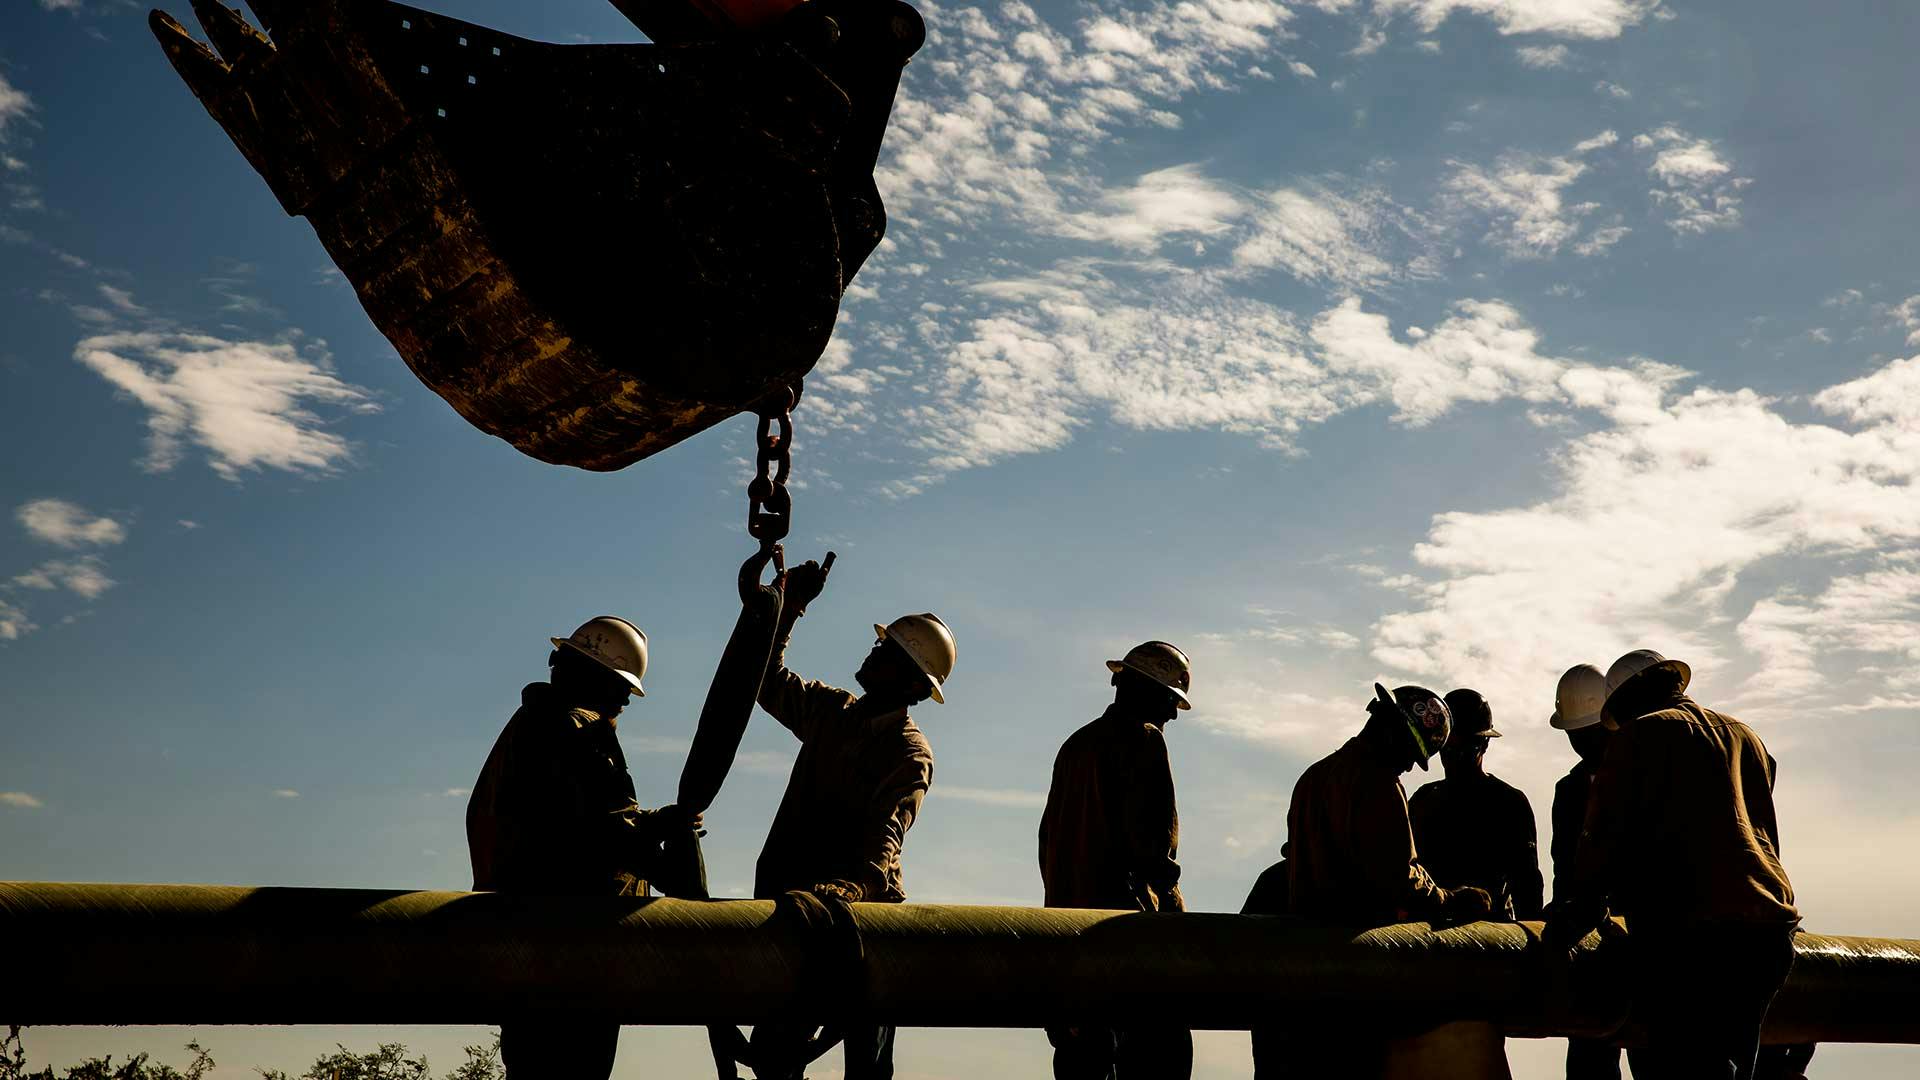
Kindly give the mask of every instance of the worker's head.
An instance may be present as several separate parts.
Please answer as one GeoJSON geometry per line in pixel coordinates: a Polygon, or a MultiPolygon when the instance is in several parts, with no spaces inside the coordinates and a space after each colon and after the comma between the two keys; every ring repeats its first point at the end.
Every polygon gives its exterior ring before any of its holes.
{"type": "Polygon", "coordinates": [[[1399,771],[1406,772],[1416,765],[1425,770],[1429,768],[1429,760],[1446,744],[1451,728],[1451,720],[1444,700],[1428,688],[1414,685],[1403,686],[1390,693],[1382,684],[1375,683],[1376,698],[1368,704],[1369,720],[1365,730],[1379,746],[1390,749],[1399,762],[1399,771]]]}
{"type": "Polygon", "coordinates": [[[1177,711],[1190,708],[1191,663],[1185,652],[1170,644],[1156,639],[1132,648],[1122,659],[1106,661],[1115,691],[1115,704],[1123,710],[1151,722],[1164,723],[1173,719],[1177,711]]]}
{"type": "Polygon", "coordinates": [[[1605,746],[1608,730],[1602,723],[1602,712],[1608,696],[1607,677],[1595,666],[1582,663],[1569,668],[1559,679],[1556,690],[1555,707],[1549,721],[1551,726],[1566,732],[1570,745],[1583,760],[1597,762],[1605,746]]]}
{"type": "Polygon", "coordinates": [[[618,715],[632,696],[645,696],[641,681],[649,661],[646,634],[627,620],[615,616],[599,616],[585,622],[569,638],[550,638],[555,648],[549,657],[552,684],[571,702],[592,710],[609,719],[618,715]]]}
{"type": "Polygon", "coordinates": [[[930,698],[944,704],[943,686],[954,666],[957,654],[953,637],[945,623],[931,613],[905,615],[884,626],[875,623],[876,642],[854,677],[868,697],[895,706],[910,706],[930,698]]]}
{"type": "Polygon", "coordinates": [[[1636,650],[1622,656],[1610,667],[1606,676],[1608,694],[1601,711],[1601,722],[1611,729],[1665,706],[1684,693],[1691,680],[1691,668],[1682,661],[1670,660],[1651,650],[1636,650]]]}
{"type": "Polygon", "coordinates": [[[1493,725],[1490,705],[1481,694],[1474,690],[1462,688],[1448,692],[1444,698],[1452,724],[1451,731],[1441,751],[1442,761],[1448,775],[1465,778],[1477,775],[1483,771],[1484,757],[1492,738],[1501,737],[1493,725]]]}

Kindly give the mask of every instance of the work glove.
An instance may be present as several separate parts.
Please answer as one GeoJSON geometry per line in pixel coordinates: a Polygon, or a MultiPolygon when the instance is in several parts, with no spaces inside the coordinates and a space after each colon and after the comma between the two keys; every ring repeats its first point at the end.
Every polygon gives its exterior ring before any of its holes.
{"type": "Polygon", "coordinates": [[[670,835],[691,831],[697,835],[704,836],[706,832],[703,828],[704,816],[702,811],[691,811],[676,804],[669,804],[645,813],[645,821],[652,835],[663,839],[670,835]]]}
{"type": "Polygon", "coordinates": [[[804,614],[806,607],[823,592],[828,572],[818,561],[809,560],[801,564],[788,568],[780,580],[785,595],[784,604],[787,611],[797,615],[804,614]]]}
{"type": "Polygon", "coordinates": [[[814,884],[810,890],[814,895],[823,899],[837,899],[848,904],[860,902],[864,899],[864,888],[856,883],[841,878],[814,884]]]}
{"type": "Polygon", "coordinates": [[[1483,889],[1469,886],[1451,890],[1442,902],[1442,914],[1451,922],[1458,924],[1484,919],[1491,914],[1493,904],[1491,895],[1483,889]]]}

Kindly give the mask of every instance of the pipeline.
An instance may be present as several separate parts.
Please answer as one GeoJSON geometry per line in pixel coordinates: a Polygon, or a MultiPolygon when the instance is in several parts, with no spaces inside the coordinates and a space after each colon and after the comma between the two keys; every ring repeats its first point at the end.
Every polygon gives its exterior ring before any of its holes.
{"type": "MultiPolygon", "coordinates": [[[[1019,1027],[1144,1017],[1205,1029],[1245,1029],[1278,1021],[1297,1026],[1363,1005],[1390,1014],[1492,1022],[1513,1035],[1605,1035],[1625,1022],[1620,949],[1591,934],[1568,966],[1549,966],[1531,946],[1539,925],[1480,923],[1446,929],[1410,924],[1356,932],[1279,917],[932,905],[855,905],[864,983],[837,1003],[807,994],[801,977],[824,943],[771,918],[772,902],[529,896],[482,893],[173,885],[0,883],[0,933],[10,968],[0,991],[0,1022],[36,1025],[267,1024],[477,1024],[544,1010],[655,1026],[792,1019],[796,1007],[853,1008],[884,1022],[922,1027],[1019,1027]]],[[[1920,941],[1802,935],[1793,975],[1769,1017],[1767,1042],[1920,1042],[1920,941]]]]}

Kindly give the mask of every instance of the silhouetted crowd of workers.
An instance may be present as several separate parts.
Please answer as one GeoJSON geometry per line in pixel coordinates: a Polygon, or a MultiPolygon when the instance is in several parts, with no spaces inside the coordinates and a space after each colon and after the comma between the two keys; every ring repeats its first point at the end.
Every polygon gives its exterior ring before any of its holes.
{"type": "MultiPolygon", "coordinates": [[[[1280,862],[1261,875],[1242,910],[1362,928],[1412,921],[1543,920],[1537,943],[1547,963],[1562,963],[1590,932],[1622,940],[1631,975],[1637,1043],[1628,1053],[1636,1080],[1798,1077],[1812,1048],[1760,1048],[1761,1023],[1791,967],[1799,916],[1781,859],[1772,794],[1776,764],[1751,728],[1688,697],[1689,666],[1642,649],[1619,658],[1606,673],[1582,663],[1561,677],[1550,725],[1565,732],[1579,760],[1554,789],[1551,904],[1545,903],[1533,810],[1523,794],[1484,769],[1490,741],[1499,737],[1491,707],[1478,691],[1376,686],[1363,729],[1301,775],[1292,792],[1280,862]],[[1407,798],[1400,777],[1439,756],[1446,775],[1407,798]]],[[[754,897],[772,900],[796,893],[822,901],[903,903],[901,851],[933,778],[933,752],[908,710],[930,697],[940,702],[956,656],[951,631],[933,614],[907,615],[884,627],[856,675],[861,694],[800,678],[784,664],[791,629],[824,586],[826,573],[811,561],[784,573],[785,602],[758,702],[801,746],[755,871],[754,897]]],[[[646,636],[627,621],[603,615],[553,643],[550,681],[529,685],[475,783],[466,818],[476,889],[587,895],[647,895],[650,882],[672,895],[662,851],[703,824],[698,813],[641,809],[613,727],[646,670],[646,636]]],[[[1190,705],[1192,663],[1178,647],[1152,640],[1107,663],[1115,697],[1106,712],[1068,737],[1057,756],[1037,839],[1046,906],[1181,912],[1178,812],[1164,726],[1190,705]]],[[[1393,1044],[1420,1037],[1430,1021],[1349,1013],[1342,1018],[1254,1031],[1254,1073],[1260,1080],[1382,1076],[1393,1044]]],[[[1183,1080],[1192,1073],[1192,1035],[1176,1025],[1049,1028],[1058,1080],[1183,1080]]],[[[511,1080],[557,1077],[603,1080],[612,1071],[617,1024],[543,1016],[512,1018],[502,1025],[502,1055],[511,1080]]],[[[884,1080],[893,1076],[893,1028],[874,1024],[842,1029],[847,1080],[884,1080]]],[[[1570,1039],[1568,1080],[1620,1076],[1620,1051],[1612,1041],[1570,1039]]],[[[799,1080],[804,1061],[784,1076],[756,1064],[761,1080],[799,1080]]]]}

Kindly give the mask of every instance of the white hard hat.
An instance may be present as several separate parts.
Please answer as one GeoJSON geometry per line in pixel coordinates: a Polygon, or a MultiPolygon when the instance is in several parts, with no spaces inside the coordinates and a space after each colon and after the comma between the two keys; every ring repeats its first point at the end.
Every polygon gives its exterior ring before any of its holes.
{"type": "Polygon", "coordinates": [[[1601,711],[1609,692],[1608,679],[1594,665],[1580,664],[1569,669],[1561,676],[1556,690],[1555,709],[1550,719],[1551,727],[1562,730],[1578,730],[1601,723],[1601,711]]]}
{"type": "Polygon", "coordinates": [[[1678,690],[1684,691],[1691,681],[1690,667],[1682,661],[1668,659],[1653,650],[1635,650],[1622,656],[1612,664],[1607,673],[1608,699],[1602,710],[1602,722],[1611,727],[1617,727],[1623,719],[1629,720],[1633,717],[1622,717],[1612,709],[1612,703],[1626,685],[1643,673],[1658,669],[1674,672],[1678,677],[1678,690]]]}
{"type": "Polygon", "coordinates": [[[568,639],[549,638],[555,647],[569,649],[585,656],[625,679],[631,685],[634,696],[644,696],[642,681],[648,662],[648,644],[646,634],[633,624],[616,616],[598,616],[583,623],[568,639]]]}
{"type": "Polygon", "coordinates": [[[886,626],[874,625],[876,636],[892,640],[905,651],[928,678],[932,686],[931,697],[936,703],[944,703],[943,683],[950,676],[956,660],[956,646],[952,633],[945,623],[932,613],[904,615],[886,626]]]}
{"type": "Polygon", "coordinates": [[[1606,676],[1606,682],[1609,693],[1617,690],[1629,680],[1644,671],[1657,667],[1664,667],[1679,673],[1682,691],[1690,683],[1691,675],[1690,667],[1682,661],[1666,659],[1661,653],[1650,650],[1635,650],[1622,656],[1611,665],[1606,676]]]}
{"type": "Polygon", "coordinates": [[[1105,663],[1108,669],[1117,674],[1124,670],[1131,670],[1172,691],[1177,701],[1177,707],[1182,710],[1191,709],[1188,693],[1191,679],[1191,663],[1186,654],[1171,644],[1157,640],[1144,643],[1133,648],[1121,660],[1110,660],[1105,663]]]}

